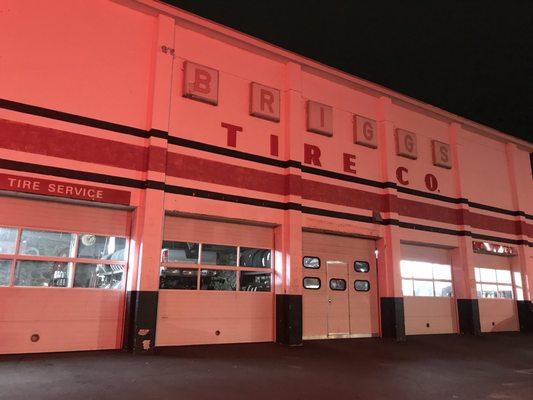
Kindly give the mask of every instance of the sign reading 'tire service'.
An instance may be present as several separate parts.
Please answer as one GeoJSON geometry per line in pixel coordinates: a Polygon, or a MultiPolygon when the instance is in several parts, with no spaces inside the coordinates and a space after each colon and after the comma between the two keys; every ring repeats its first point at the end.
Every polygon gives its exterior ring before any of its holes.
{"type": "Polygon", "coordinates": [[[130,192],[120,190],[90,186],[58,181],[36,178],[4,174],[0,174],[0,190],[5,190],[68,198],[117,204],[129,205],[130,201],[130,192]]]}

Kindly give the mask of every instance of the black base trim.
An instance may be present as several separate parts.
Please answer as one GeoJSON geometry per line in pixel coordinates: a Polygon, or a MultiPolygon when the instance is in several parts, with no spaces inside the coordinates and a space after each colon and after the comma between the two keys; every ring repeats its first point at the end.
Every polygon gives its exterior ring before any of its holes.
{"type": "Polygon", "coordinates": [[[276,297],[276,343],[286,345],[293,346],[302,345],[302,295],[296,295],[278,294],[276,297]]]}
{"type": "Polygon", "coordinates": [[[124,335],[123,348],[138,354],[153,353],[155,346],[155,339],[157,320],[158,298],[158,291],[132,291],[127,293],[126,298],[126,314],[124,328],[124,335]]]}
{"type": "Polygon", "coordinates": [[[526,332],[533,333],[533,301],[517,301],[518,314],[519,318],[520,332],[526,332]]]}
{"type": "Polygon", "coordinates": [[[381,330],[383,338],[391,338],[399,341],[403,341],[406,339],[405,330],[404,302],[402,297],[383,297],[380,299],[381,309],[381,330]]]}
{"type": "Polygon", "coordinates": [[[477,336],[481,335],[481,329],[479,311],[479,305],[477,299],[457,299],[457,305],[459,320],[459,331],[461,334],[465,334],[477,336]]]}

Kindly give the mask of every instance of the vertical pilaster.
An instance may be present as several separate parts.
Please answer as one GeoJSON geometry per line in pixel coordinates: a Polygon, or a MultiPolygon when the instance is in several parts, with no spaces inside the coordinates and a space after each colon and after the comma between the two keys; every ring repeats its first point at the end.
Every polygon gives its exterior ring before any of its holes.
{"type": "Polygon", "coordinates": [[[135,220],[132,237],[132,241],[136,257],[136,270],[128,284],[125,347],[137,353],[144,353],[152,351],[155,345],[159,284],[159,269],[164,217],[164,205],[165,199],[164,188],[166,176],[166,160],[168,143],[167,139],[170,115],[171,84],[174,53],[174,19],[160,14],[157,19],[157,37],[154,50],[153,73],[150,82],[151,101],[148,107],[148,116],[150,136],[147,140],[147,154],[145,178],[146,187],[141,196],[140,202],[135,214],[135,220]]]}
{"type": "MultiPolygon", "coordinates": [[[[481,335],[481,330],[475,278],[474,273],[474,266],[472,240],[471,236],[465,235],[458,237],[458,247],[452,250],[452,272],[454,292],[457,303],[457,307],[459,323],[459,330],[461,334],[481,335]]],[[[461,126],[457,123],[450,123],[449,130],[450,145],[452,160],[452,176],[456,198],[462,199],[456,206],[459,217],[459,228],[465,232],[471,232],[471,228],[468,220],[469,210],[469,206],[464,196],[462,187],[460,162],[458,150],[458,137],[461,126]]]]}
{"type": "MultiPolygon", "coordinates": [[[[533,281],[533,266],[528,267],[527,263],[528,259],[528,237],[525,229],[527,225],[527,221],[524,214],[521,213],[515,217],[518,234],[518,239],[522,244],[517,247],[517,255],[511,260],[511,267],[513,274],[513,281],[515,288],[514,292],[517,303],[517,308],[520,326],[521,331],[533,332],[533,310],[531,284],[533,281]],[[520,290],[517,286],[521,286],[520,290]]],[[[518,173],[525,173],[529,175],[529,171],[523,172],[524,167],[519,165],[517,156],[518,150],[517,145],[513,143],[506,143],[506,153],[511,194],[513,205],[513,210],[521,212],[524,208],[521,199],[527,197],[525,194],[521,197],[520,192],[525,189],[518,184],[518,173]]],[[[530,185],[530,179],[526,180],[530,185]]]]}
{"type": "Polygon", "coordinates": [[[388,216],[383,220],[389,222],[382,227],[382,235],[377,244],[378,248],[378,265],[381,320],[381,332],[383,337],[389,337],[398,340],[405,340],[405,332],[404,309],[400,270],[401,251],[400,240],[400,229],[398,225],[396,178],[396,171],[397,167],[395,146],[394,125],[392,118],[392,100],[387,97],[380,97],[378,105],[377,115],[379,142],[381,180],[387,184],[384,190],[387,201],[388,216]]]}
{"type": "Polygon", "coordinates": [[[285,171],[286,186],[287,190],[285,200],[289,205],[288,209],[284,211],[283,224],[277,228],[275,233],[277,254],[279,255],[276,259],[276,342],[289,345],[298,345],[302,343],[302,213],[299,207],[301,203],[301,171],[300,166],[302,158],[302,133],[304,129],[304,112],[301,88],[301,67],[297,64],[290,62],[285,66],[285,84],[282,100],[282,122],[284,126],[284,159],[290,162],[290,166],[285,171]]]}

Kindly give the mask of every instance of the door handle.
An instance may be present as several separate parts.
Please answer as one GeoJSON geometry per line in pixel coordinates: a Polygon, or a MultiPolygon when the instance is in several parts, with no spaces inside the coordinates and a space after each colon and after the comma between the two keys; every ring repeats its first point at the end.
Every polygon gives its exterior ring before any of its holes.
{"type": "Polygon", "coordinates": [[[331,303],[333,301],[330,299],[328,299],[328,303],[331,303]]]}

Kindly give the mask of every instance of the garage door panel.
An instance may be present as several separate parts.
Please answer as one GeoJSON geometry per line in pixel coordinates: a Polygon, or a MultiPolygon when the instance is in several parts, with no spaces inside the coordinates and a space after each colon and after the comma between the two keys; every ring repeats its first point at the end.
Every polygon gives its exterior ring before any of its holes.
{"type": "Polygon", "coordinates": [[[0,209],[2,209],[2,219],[0,223],[4,226],[22,226],[33,229],[41,229],[61,231],[72,231],[106,235],[129,236],[131,223],[131,214],[127,211],[101,207],[89,207],[81,205],[63,203],[51,201],[44,201],[6,197],[0,197],[0,209]]]}
{"type": "Polygon", "coordinates": [[[0,320],[0,330],[2,334],[2,341],[0,341],[0,353],[5,354],[31,353],[38,352],[55,352],[89,350],[97,350],[116,349],[121,347],[123,322],[116,319],[99,319],[96,324],[94,320],[79,320],[74,324],[69,320],[61,321],[53,320],[40,321],[37,328],[33,321],[4,322],[0,320]],[[30,339],[35,333],[39,334],[39,341],[33,343],[30,339]]]}
{"type": "Polygon", "coordinates": [[[455,310],[455,303],[454,299],[448,298],[428,298],[404,297],[405,322],[406,334],[424,334],[453,333],[457,332],[457,322],[455,310]]]}
{"type": "Polygon", "coordinates": [[[165,290],[160,292],[156,342],[158,346],[194,344],[244,342],[254,342],[273,341],[273,320],[274,314],[272,293],[210,293],[192,291],[188,293],[181,293],[177,291],[165,290]],[[216,331],[220,331],[220,335],[216,335],[216,331]]]}
{"type": "Polygon", "coordinates": [[[515,301],[503,299],[478,299],[479,311],[480,315],[481,331],[486,332],[519,331],[519,323],[515,301]]]}

